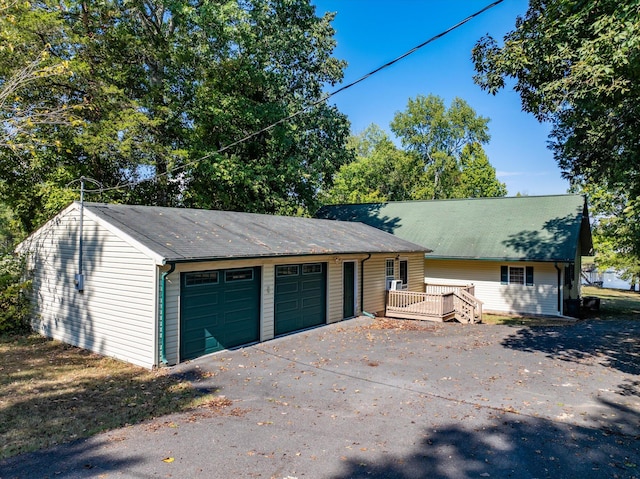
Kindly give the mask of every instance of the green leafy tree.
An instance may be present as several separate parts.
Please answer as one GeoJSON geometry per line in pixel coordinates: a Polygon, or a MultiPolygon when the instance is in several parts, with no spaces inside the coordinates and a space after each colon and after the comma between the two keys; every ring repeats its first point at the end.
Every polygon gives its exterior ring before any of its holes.
{"type": "Polygon", "coordinates": [[[6,253],[10,253],[19,241],[25,237],[25,232],[19,229],[19,224],[14,217],[10,209],[7,205],[0,203],[0,255],[6,253]]]}
{"type": "Polygon", "coordinates": [[[475,142],[462,147],[459,161],[443,152],[437,151],[432,154],[433,164],[425,170],[423,159],[414,151],[405,151],[397,148],[387,135],[379,126],[372,124],[360,134],[350,138],[348,145],[357,158],[353,162],[342,166],[334,178],[333,186],[323,194],[323,201],[330,204],[343,203],[362,203],[430,199],[434,198],[433,168],[440,168],[440,188],[447,193],[447,197],[458,198],[497,196],[503,196],[507,193],[505,185],[497,180],[495,170],[490,164],[481,146],[475,142]]]}
{"type": "Polygon", "coordinates": [[[630,281],[634,290],[636,284],[640,284],[640,198],[630,196],[624,188],[607,188],[597,185],[589,185],[583,187],[582,191],[588,195],[592,215],[594,219],[592,228],[596,253],[595,262],[599,270],[615,269],[623,280],[630,281]]]}
{"type": "Polygon", "coordinates": [[[443,99],[433,94],[409,99],[406,110],[396,114],[391,124],[391,129],[400,139],[405,148],[420,159],[422,172],[419,174],[421,187],[415,191],[414,199],[436,199],[457,197],[469,195],[475,196],[504,195],[506,191],[505,186],[497,181],[494,170],[487,161],[481,145],[489,142],[488,119],[478,115],[465,101],[459,98],[454,99],[448,109],[445,105],[443,99]],[[469,182],[473,176],[475,184],[465,186],[464,182],[469,182]],[[487,181],[486,188],[477,186],[483,181],[487,181]]]}
{"type": "Polygon", "coordinates": [[[517,18],[515,29],[507,34],[501,43],[489,36],[482,38],[473,50],[473,59],[477,73],[475,80],[484,89],[495,94],[511,80],[515,82],[514,88],[520,94],[523,110],[532,113],[541,121],[548,121],[554,126],[551,135],[552,149],[565,177],[575,183],[622,183],[634,196],[640,192],[640,158],[637,139],[640,122],[640,84],[637,80],[640,74],[640,3],[636,0],[625,2],[610,0],[576,2],[568,0],[531,0],[525,16],[517,18]]]}
{"type": "Polygon", "coordinates": [[[487,156],[478,143],[472,143],[464,147],[461,153],[461,171],[458,183],[455,189],[455,197],[462,198],[495,197],[501,197],[507,195],[507,190],[506,185],[497,179],[495,168],[490,163],[487,156]]]}
{"type": "Polygon", "coordinates": [[[38,2],[7,2],[2,33],[12,46],[12,52],[0,55],[0,84],[4,84],[41,52],[47,52],[46,60],[65,68],[57,75],[43,75],[15,91],[10,109],[3,110],[3,119],[16,124],[19,113],[38,107],[39,111],[72,111],[71,121],[32,123],[23,132],[13,131],[12,142],[25,148],[0,147],[0,196],[11,208],[28,231],[78,194],[66,186],[82,175],[95,179],[107,188],[90,198],[122,202],[234,209],[263,212],[305,212],[316,208],[318,190],[332,179],[337,168],[351,158],[344,147],[349,129],[346,117],[322,100],[322,86],[341,80],[344,63],[332,57],[334,42],[330,14],[319,18],[308,1],[272,0],[206,0],[197,3],[173,0],[84,2],[43,0],[38,2]],[[264,128],[306,107],[305,112],[268,130],[264,128]]]}
{"type": "Polygon", "coordinates": [[[10,253],[0,253],[0,334],[8,334],[23,333],[29,330],[29,302],[26,293],[31,284],[30,280],[24,278],[24,262],[10,253]]]}
{"type": "Polygon", "coordinates": [[[395,146],[388,136],[379,126],[372,124],[360,134],[349,138],[348,147],[355,154],[355,160],[342,166],[335,176],[332,187],[323,193],[323,201],[328,204],[347,203],[365,203],[406,200],[414,199],[415,188],[419,187],[422,173],[419,162],[415,156],[399,149],[395,146]]]}

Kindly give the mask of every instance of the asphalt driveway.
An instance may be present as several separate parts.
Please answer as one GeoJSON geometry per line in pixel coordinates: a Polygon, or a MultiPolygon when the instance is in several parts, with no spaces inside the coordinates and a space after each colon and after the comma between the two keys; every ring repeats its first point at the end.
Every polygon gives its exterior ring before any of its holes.
{"type": "Polygon", "coordinates": [[[481,325],[423,324],[421,330],[376,329],[372,319],[361,318],[202,358],[174,368],[174,373],[188,376],[199,389],[216,390],[230,401],[227,406],[174,415],[0,463],[0,478],[102,478],[332,478],[640,478],[640,321],[583,321],[572,324],[533,328],[481,325]]]}

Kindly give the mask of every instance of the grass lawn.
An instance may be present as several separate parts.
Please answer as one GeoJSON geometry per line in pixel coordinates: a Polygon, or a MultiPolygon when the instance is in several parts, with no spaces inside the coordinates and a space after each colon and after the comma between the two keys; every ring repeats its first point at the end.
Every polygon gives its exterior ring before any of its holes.
{"type": "Polygon", "coordinates": [[[25,337],[0,337],[0,459],[93,435],[99,432],[141,422],[162,415],[187,410],[216,401],[214,397],[196,392],[189,383],[170,376],[166,370],[151,371],[35,335],[25,337]]]}
{"type": "MultiPolygon", "coordinates": [[[[608,289],[600,288],[589,286],[582,286],[581,291],[582,297],[591,296],[600,298],[600,310],[585,313],[587,318],[612,320],[613,319],[640,320],[640,293],[622,290],[608,289]]],[[[506,315],[483,314],[483,323],[489,324],[522,325],[532,326],[555,325],[572,322],[575,320],[567,320],[559,318],[542,318],[514,316],[506,315]]]]}

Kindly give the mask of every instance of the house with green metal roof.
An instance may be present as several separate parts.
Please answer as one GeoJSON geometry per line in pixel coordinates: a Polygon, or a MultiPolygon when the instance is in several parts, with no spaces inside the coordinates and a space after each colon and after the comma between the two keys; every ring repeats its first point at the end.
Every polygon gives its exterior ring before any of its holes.
{"type": "Polygon", "coordinates": [[[238,347],[363,314],[384,311],[387,277],[391,274],[402,278],[412,289],[422,287],[425,248],[364,224],[331,221],[318,219],[195,209],[89,203],[73,203],[29,236],[17,249],[25,255],[32,274],[33,328],[45,336],[149,368],[164,364],[174,364],[225,349],[238,347]]]}
{"type": "Polygon", "coordinates": [[[336,220],[361,222],[432,250],[425,254],[424,275],[425,284],[475,285],[475,296],[483,302],[485,311],[548,315],[566,315],[574,313],[576,302],[580,297],[580,281],[581,257],[592,254],[593,248],[588,210],[585,198],[580,195],[556,195],[552,196],[534,196],[399,202],[324,206],[315,217],[336,220]]]}

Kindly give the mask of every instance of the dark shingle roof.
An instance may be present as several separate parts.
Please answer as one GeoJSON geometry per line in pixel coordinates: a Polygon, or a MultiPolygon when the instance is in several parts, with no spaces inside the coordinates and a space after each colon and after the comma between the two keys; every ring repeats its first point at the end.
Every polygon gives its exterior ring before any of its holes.
{"type": "Polygon", "coordinates": [[[428,249],[360,223],[349,223],[318,219],[196,209],[85,203],[86,210],[114,226],[167,261],[181,261],[249,257],[288,256],[303,255],[390,252],[423,252],[428,249]]]}
{"type": "Polygon", "coordinates": [[[578,242],[582,245],[582,254],[588,254],[593,247],[585,199],[579,195],[557,195],[499,198],[395,202],[376,204],[338,205],[322,207],[315,216],[321,218],[363,222],[407,240],[425,246],[433,251],[426,257],[441,258],[549,261],[574,261],[578,242]]]}

